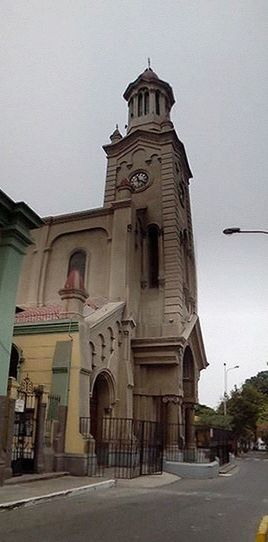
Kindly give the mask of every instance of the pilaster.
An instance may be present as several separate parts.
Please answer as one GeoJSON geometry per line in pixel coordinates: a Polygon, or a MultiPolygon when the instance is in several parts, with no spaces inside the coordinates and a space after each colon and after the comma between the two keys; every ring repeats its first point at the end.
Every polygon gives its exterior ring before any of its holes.
{"type": "Polygon", "coordinates": [[[128,296],[127,292],[129,287],[127,273],[130,256],[130,242],[129,238],[132,234],[133,222],[133,211],[130,198],[125,200],[114,201],[113,206],[114,211],[112,236],[111,257],[110,284],[109,291],[109,298],[113,300],[125,300],[128,296]]]}
{"type": "Polygon", "coordinates": [[[178,315],[182,318],[183,296],[183,281],[182,256],[180,242],[180,238],[181,220],[179,212],[179,204],[177,192],[176,183],[174,172],[174,150],[171,144],[165,146],[162,152],[162,208],[164,239],[165,284],[165,301],[164,314],[165,320],[178,315]]]}
{"type": "Polygon", "coordinates": [[[13,329],[15,314],[16,296],[19,277],[22,261],[26,248],[31,242],[30,238],[13,226],[12,229],[3,231],[0,241],[0,357],[1,361],[0,368],[0,395],[5,395],[7,388],[11,347],[13,329]]]}

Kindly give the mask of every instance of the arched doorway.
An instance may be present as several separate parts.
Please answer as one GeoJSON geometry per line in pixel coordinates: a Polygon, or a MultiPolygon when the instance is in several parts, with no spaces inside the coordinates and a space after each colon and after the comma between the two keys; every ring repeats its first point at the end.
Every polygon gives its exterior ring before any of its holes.
{"type": "Polygon", "coordinates": [[[91,432],[91,433],[95,440],[100,440],[102,436],[102,421],[105,416],[109,415],[111,407],[111,398],[109,376],[105,372],[101,372],[96,378],[93,385],[93,391],[90,403],[91,432]]]}
{"type": "Polygon", "coordinates": [[[9,372],[9,377],[12,377],[16,379],[17,381],[18,377],[20,361],[20,356],[19,351],[15,344],[12,344],[10,359],[9,372]]]}

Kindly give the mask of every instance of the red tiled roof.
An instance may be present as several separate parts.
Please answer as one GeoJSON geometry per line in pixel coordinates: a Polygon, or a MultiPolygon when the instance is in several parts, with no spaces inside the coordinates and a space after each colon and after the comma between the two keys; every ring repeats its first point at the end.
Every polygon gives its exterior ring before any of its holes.
{"type": "Polygon", "coordinates": [[[35,307],[28,307],[22,310],[22,312],[17,313],[15,319],[15,323],[21,323],[41,321],[45,321],[61,319],[66,317],[62,311],[62,306],[58,305],[47,305],[49,306],[35,307]]]}
{"type": "MultiPolygon", "coordinates": [[[[15,317],[15,324],[26,323],[32,323],[40,321],[49,321],[65,319],[69,319],[69,315],[65,313],[62,305],[58,305],[51,305],[36,307],[31,307],[21,306],[22,311],[17,313],[15,317]]],[[[84,315],[87,316],[105,305],[108,301],[108,299],[100,296],[101,297],[88,298],[85,304],[84,315]]]]}

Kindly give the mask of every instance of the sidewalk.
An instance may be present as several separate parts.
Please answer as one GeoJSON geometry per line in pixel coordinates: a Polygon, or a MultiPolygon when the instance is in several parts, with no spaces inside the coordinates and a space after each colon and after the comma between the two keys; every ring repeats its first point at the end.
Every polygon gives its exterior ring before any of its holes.
{"type": "Polygon", "coordinates": [[[17,508],[23,506],[42,501],[49,500],[55,497],[86,493],[92,491],[110,488],[116,486],[124,488],[134,488],[151,489],[172,483],[180,479],[176,475],[165,473],[158,475],[141,476],[133,479],[124,479],[116,480],[113,478],[83,477],[76,477],[63,473],[60,476],[53,473],[45,475],[31,475],[18,478],[12,478],[2,487],[0,487],[0,511],[17,508]]]}
{"type": "Polygon", "coordinates": [[[89,491],[109,488],[114,486],[116,482],[114,479],[86,477],[78,477],[67,475],[60,477],[37,477],[34,482],[33,476],[31,481],[20,480],[15,478],[11,479],[12,481],[0,488],[0,511],[4,509],[11,509],[27,505],[38,501],[50,499],[59,496],[66,496],[72,494],[84,493],[89,491]]]}

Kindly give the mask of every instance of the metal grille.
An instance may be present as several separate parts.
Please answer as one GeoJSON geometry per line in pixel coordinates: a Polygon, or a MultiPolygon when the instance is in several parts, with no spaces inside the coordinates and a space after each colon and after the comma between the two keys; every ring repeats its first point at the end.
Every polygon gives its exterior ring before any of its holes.
{"type": "Polygon", "coordinates": [[[201,441],[197,438],[197,443],[190,448],[185,442],[185,425],[173,424],[164,424],[157,422],[119,418],[103,418],[100,424],[91,422],[90,418],[80,418],[80,432],[88,441],[88,474],[94,476],[103,476],[108,473],[117,478],[132,478],[148,474],[162,473],[163,463],[163,458],[168,461],[196,463],[209,463],[218,457],[220,464],[229,462],[228,442],[224,433],[215,432],[213,440],[210,435],[207,442],[201,441]],[[89,430],[93,427],[97,430],[95,435],[91,435],[89,430]]]}
{"type": "MultiPolygon", "coordinates": [[[[90,444],[90,440],[88,440],[88,468],[89,474],[102,476],[108,470],[117,478],[132,478],[148,474],[162,473],[163,457],[163,433],[162,426],[159,422],[154,422],[121,418],[103,418],[101,425],[98,429],[95,439],[95,447],[92,451],[90,444]]],[[[80,418],[80,431],[85,437],[89,439],[90,422],[89,418],[80,418]]]]}
{"type": "Polygon", "coordinates": [[[15,411],[14,430],[12,448],[12,466],[13,474],[30,473],[34,472],[35,441],[36,437],[36,425],[38,401],[34,391],[25,389],[25,391],[18,390],[17,400],[17,408],[21,408],[21,411],[15,411]]]}
{"type": "Polygon", "coordinates": [[[233,451],[235,446],[233,436],[231,431],[222,428],[218,428],[203,426],[196,426],[196,441],[198,449],[204,453],[206,451],[207,455],[209,455],[211,462],[217,457],[219,460],[220,465],[224,464],[229,462],[229,452],[233,451]]]}

